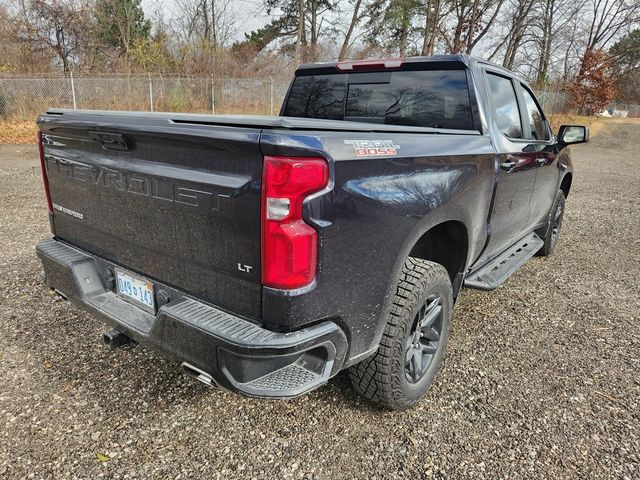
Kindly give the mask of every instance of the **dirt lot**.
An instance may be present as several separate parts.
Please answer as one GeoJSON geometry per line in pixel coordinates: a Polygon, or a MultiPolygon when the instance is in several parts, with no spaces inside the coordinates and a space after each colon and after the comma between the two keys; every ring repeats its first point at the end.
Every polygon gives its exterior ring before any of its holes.
{"type": "Polygon", "coordinates": [[[176,365],[143,348],[112,353],[98,342],[104,327],[95,319],[58,300],[39,284],[40,267],[32,246],[49,232],[34,147],[3,146],[0,154],[0,478],[378,478],[640,478],[640,213],[640,123],[607,123],[589,145],[574,147],[575,181],[568,201],[564,227],[557,252],[547,259],[535,258],[496,292],[465,291],[457,307],[452,338],[437,384],[417,407],[403,414],[375,410],[351,392],[346,376],[340,374],[328,386],[301,399],[285,402],[252,400],[204,387],[182,374],[176,365]]]}

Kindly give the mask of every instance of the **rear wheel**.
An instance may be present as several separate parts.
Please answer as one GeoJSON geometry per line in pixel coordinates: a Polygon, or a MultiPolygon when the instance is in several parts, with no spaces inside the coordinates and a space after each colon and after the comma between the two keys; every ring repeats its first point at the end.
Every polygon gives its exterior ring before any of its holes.
{"type": "Polygon", "coordinates": [[[540,256],[546,256],[551,254],[555,249],[561,228],[565,209],[565,198],[563,190],[558,190],[545,227],[542,231],[537,233],[542,237],[544,244],[536,254],[540,256]]]}
{"type": "Polygon", "coordinates": [[[378,350],[373,356],[350,368],[349,373],[354,389],[364,397],[387,408],[398,410],[409,408],[421,398],[433,382],[442,362],[451,324],[452,310],[452,286],[446,269],[441,265],[420,259],[409,257],[404,265],[378,350]]]}

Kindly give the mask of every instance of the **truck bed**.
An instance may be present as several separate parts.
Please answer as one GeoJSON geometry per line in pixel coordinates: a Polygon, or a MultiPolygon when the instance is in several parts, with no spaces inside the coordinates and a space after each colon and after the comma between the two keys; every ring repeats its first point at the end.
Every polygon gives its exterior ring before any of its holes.
{"type": "Polygon", "coordinates": [[[430,133],[460,135],[481,135],[478,130],[462,130],[370,123],[318,119],[297,117],[284,117],[253,115],[212,115],[173,113],[108,111],[92,110],[50,109],[39,121],[46,123],[46,117],[62,117],[64,122],[81,123],[106,123],[113,124],[115,119],[135,119],[141,125],[192,125],[242,127],[261,129],[273,129],[304,130],[370,132],[409,133],[430,133]]]}

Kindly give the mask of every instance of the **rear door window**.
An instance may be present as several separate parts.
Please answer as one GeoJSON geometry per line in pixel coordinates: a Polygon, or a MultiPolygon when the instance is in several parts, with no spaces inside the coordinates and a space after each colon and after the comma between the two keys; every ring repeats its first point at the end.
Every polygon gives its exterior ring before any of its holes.
{"type": "Polygon", "coordinates": [[[473,129],[473,119],[466,75],[465,70],[438,70],[436,71],[364,72],[318,76],[306,76],[296,77],[283,113],[286,116],[292,116],[334,119],[375,123],[465,130],[473,129]]]}
{"type": "Polygon", "coordinates": [[[517,139],[522,137],[522,124],[515,90],[510,79],[499,75],[487,72],[487,78],[490,92],[491,100],[494,110],[494,117],[501,132],[507,137],[517,139]]]}

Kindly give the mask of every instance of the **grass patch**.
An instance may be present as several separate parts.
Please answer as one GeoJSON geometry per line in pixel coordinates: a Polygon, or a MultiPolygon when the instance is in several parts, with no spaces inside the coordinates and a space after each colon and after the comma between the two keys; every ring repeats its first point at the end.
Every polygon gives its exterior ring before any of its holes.
{"type": "Polygon", "coordinates": [[[34,121],[0,121],[0,144],[36,144],[36,139],[37,127],[34,121]]]}
{"type": "Polygon", "coordinates": [[[601,123],[604,119],[593,116],[584,116],[573,114],[556,114],[554,115],[549,115],[549,120],[553,132],[557,135],[558,132],[561,125],[584,125],[589,127],[591,135],[595,135],[599,129],[601,123]]]}

